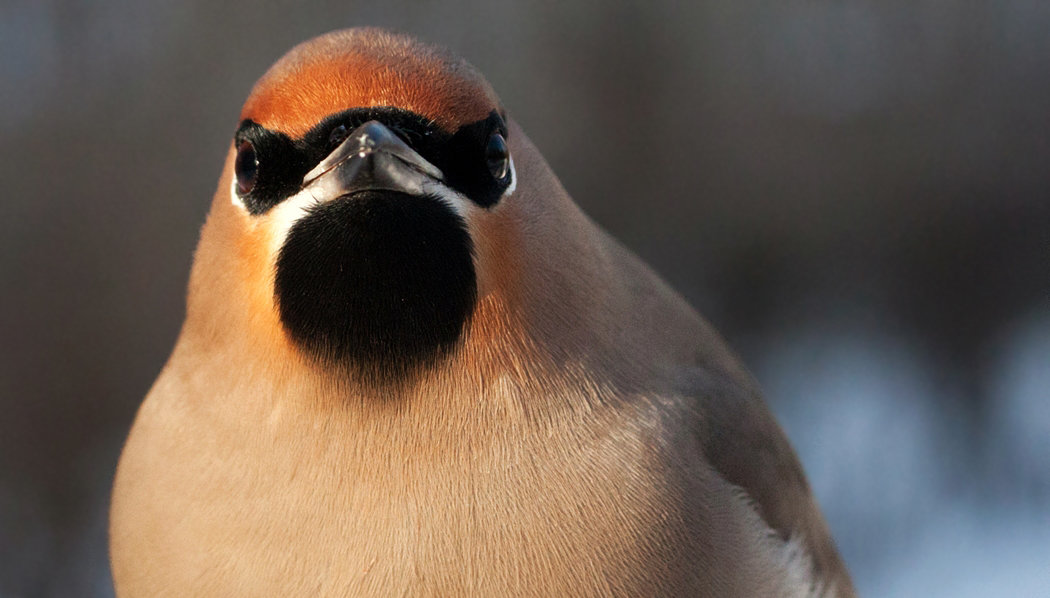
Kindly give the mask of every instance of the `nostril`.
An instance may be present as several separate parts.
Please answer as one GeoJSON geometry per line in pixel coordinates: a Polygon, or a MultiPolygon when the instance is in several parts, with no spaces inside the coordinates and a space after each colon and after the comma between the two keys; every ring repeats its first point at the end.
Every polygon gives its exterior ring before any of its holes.
{"type": "Polygon", "coordinates": [[[329,151],[333,149],[342,143],[349,136],[349,132],[346,126],[342,124],[340,124],[332,130],[329,136],[328,143],[329,151]]]}

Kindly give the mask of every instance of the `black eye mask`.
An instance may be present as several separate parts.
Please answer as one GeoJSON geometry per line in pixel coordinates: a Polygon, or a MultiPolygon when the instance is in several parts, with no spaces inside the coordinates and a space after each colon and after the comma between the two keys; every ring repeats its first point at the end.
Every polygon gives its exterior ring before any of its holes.
{"type": "Polygon", "coordinates": [[[510,183],[511,175],[508,170],[494,166],[493,146],[499,148],[501,139],[493,139],[496,134],[506,139],[508,132],[504,118],[494,109],[487,118],[461,127],[452,134],[417,114],[396,107],[357,108],[330,115],[296,141],[284,134],[269,130],[251,120],[242,121],[235,135],[234,144],[238,147],[249,147],[254,153],[252,184],[249,192],[240,195],[249,212],[254,215],[264,214],[274,206],[300,190],[304,176],[337,146],[342,131],[350,131],[370,120],[377,120],[395,133],[426,160],[442,171],[445,184],[461,193],[482,208],[489,208],[496,204],[510,183]]]}

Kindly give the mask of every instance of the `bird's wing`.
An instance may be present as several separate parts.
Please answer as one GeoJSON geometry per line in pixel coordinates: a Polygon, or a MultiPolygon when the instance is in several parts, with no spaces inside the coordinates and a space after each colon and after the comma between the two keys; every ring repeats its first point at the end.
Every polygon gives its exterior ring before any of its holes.
{"type": "Polygon", "coordinates": [[[800,541],[812,559],[815,576],[836,589],[838,596],[853,596],[853,590],[848,573],[834,545],[833,539],[812,495],[799,461],[785,435],[762,400],[756,385],[750,380],[734,375],[713,373],[709,370],[695,370],[684,377],[682,390],[693,402],[696,415],[694,427],[696,437],[708,462],[725,480],[745,491],[761,517],[783,539],[800,541]]]}

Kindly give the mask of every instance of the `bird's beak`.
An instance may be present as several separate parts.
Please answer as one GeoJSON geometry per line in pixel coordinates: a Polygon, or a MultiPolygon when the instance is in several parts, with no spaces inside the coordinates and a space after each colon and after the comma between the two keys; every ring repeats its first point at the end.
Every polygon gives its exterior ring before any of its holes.
{"type": "Polygon", "coordinates": [[[444,180],[443,173],[405,143],[384,125],[374,120],[365,123],[353,130],[344,141],[303,178],[302,189],[310,191],[313,196],[323,201],[331,200],[360,191],[392,191],[416,195],[424,195],[424,188],[444,180]]]}

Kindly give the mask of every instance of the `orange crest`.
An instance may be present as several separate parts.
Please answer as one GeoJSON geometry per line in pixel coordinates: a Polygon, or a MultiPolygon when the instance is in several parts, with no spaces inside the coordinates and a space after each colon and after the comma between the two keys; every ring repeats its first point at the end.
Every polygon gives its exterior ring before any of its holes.
{"type": "Polygon", "coordinates": [[[391,106],[410,111],[433,121],[445,131],[453,132],[463,125],[483,119],[499,105],[498,98],[485,80],[471,65],[440,48],[429,46],[407,37],[375,29],[350,29],[330,33],[301,44],[286,54],[257,82],[241,113],[241,119],[250,119],[269,129],[282,132],[293,138],[299,138],[328,115],[354,108],[380,106],[391,106]]]}

